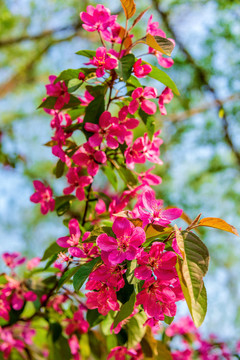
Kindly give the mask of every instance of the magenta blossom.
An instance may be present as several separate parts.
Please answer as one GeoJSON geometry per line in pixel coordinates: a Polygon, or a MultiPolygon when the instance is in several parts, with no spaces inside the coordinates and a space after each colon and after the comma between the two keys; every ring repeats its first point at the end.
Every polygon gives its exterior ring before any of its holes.
{"type": "Polygon", "coordinates": [[[37,267],[41,260],[41,258],[39,257],[35,257],[31,259],[27,262],[27,269],[30,270],[35,269],[33,268],[37,267]]]}
{"type": "Polygon", "coordinates": [[[131,222],[124,218],[116,218],[113,224],[112,229],[117,238],[116,239],[106,234],[99,235],[96,241],[98,245],[102,251],[102,257],[104,260],[105,254],[110,263],[114,265],[122,263],[125,260],[133,260],[136,256],[139,250],[140,245],[145,242],[146,238],[145,233],[143,229],[139,227],[135,227],[131,222]]]}
{"type": "Polygon", "coordinates": [[[174,290],[168,285],[166,285],[153,277],[149,280],[145,281],[141,292],[137,294],[137,298],[136,305],[142,305],[146,313],[149,318],[153,318],[157,320],[164,320],[164,314],[171,317],[175,316],[176,312],[176,296],[174,290]]]}
{"type": "Polygon", "coordinates": [[[146,171],[139,174],[138,173],[138,178],[139,182],[143,184],[143,185],[147,185],[152,186],[161,184],[162,180],[160,176],[151,173],[151,171],[155,168],[153,167],[146,171]]]}
{"type": "Polygon", "coordinates": [[[90,258],[99,256],[99,250],[97,246],[94,246],[94,243],[85,242],[83,242],[87,240],[90,234],[90,232],[86,232],[83,236],[82,238],[82,242],[77,243],[77,247],[75,246],[68,248],[68,251],[71,256],[81,258],[90,258]]]}
{"type": "Polygon", "coordinates": [[[96,51],[96,56],[91,59],[90,60],[86,65],[90,65],[90,64],[97,67],[96,74],[97,77],[101,77],[105,74],[105,70],[110,70],[115,68],[118,66],[118,62],[116,58],[110,57],[107,53],[107,52],[106,48],[102,47],[99,47],[96,51]]]}
{"type": "Polygon", "coordinates": [[[142,226],[144,227],[150,223],[159,225],[165,227],[172,222],[171,221],[180,217],[182,213],[182,210],[178,208],[172,208],[164,210],[163,207],[163,200],[156,200],[154,191],[146,190],[142,195],[142,205],[138,205],[136,208],[139,214],[139,217],[143,222],[142,226]]]}
{"type": "Polygon", "coordinates": [[[104,31],[102,35],[103,35],[104,40],[105,40],[112,43],[112,44],[116,43],[120,44],[122,42],[122,38],[118,35],[120,35],[121,27],[117,22],[110,27],[110,31],[104,31]]]}
{"type": "Polygon", "coordinates": [[[126,271],[126,268],[125,270],[121,267],[118,265],[113,266],[109,263],[107,261],[107,264],[103,264],[90,274],[89,279],[89,281],[95,281],[99,282],[104,283],[110,287],[115,287],[118,292],[125,284],[123,277],[123,275],[126,271]]]}
{"type": "MultiPolygon", "coordinates": [[[[173,66],[174,62],[174,60],[170,58],[165,58],[160,51],[158,51],[150,47],[149,48],[149,53],[155,55],[158,61],[159,65],[165,68],[169,68],[173,66]]],[[[171,40],[170,38],[169,40],[171,40]]]]}
{"type": "Polygon", "coordinates": [[[80,166],[86,166],[89,175],[94,176],[96,175],[99,169],[99,164],[104,164],[107,160],[106,154],[102,151],[98,150],[96,150],[88,143],[90,142],[87,142],[81,146],[79,150],[74,154],[72,158],[75,163],[76,164],[80,166]]]}
{"type": "Polygon", "coordinates": [[[21,254],[17,252],[12,252],[14,253],[4,253],[2,254],[2,258],[6,265],[11,269],[13,269],[18,266],[22,264],[26,261],[26,258],[21,256],[21,254]]]}
{"type": "Polygon", "coordinates": [[[65,105],[63,104],[68,104],[70,99],[70,94],[68,93],[68,89],[64,81],[59,81],[55,83],[53,82],[55,81],[57,77],[52,75],[49,77],[50,83],[51,84],[46,85],[46,89],[47,95],[58,98],[57,99],[56,102],[54,106],[54,109],[59,110],[65,105]]]}
{"type": "Polygon", "coordinates": [[[12,278],[8,277],[8,282],[4,287],[2,290],[2,294],[6,297],[7,297],[11,298],[9,300],[14,310],[21,310],[24,305],[25,301],[28,301],[33,302],[37,299],[37,295],[32,291],[28,290],[24,284],[12,278]]]}
{"type": "Polygon", "coordinates": [[[79,341],[76,335],[75,334],[69,338],[68,341],[71,353],[73,356],[73,360],[81,360],[81,358],[79,352],[80,350],[79,341]]]}
{"type": "Polygon", "coordinates": [[[144,137],[137,138],[132,146],[127,148],[124,154],[126,158],[126,163],[129,167],[130,169],[134,169],[135,162],[136,163],[145,163],[146,160],[149,160],[151,162],[156,163],[160,165],[162,164],[162,162],[159,157],[160,156],[160,152],[159,148],[163,141],[157,136],[160,134],[160,130],[154,134],[154,135],[152,140],[149,139],[147,133],[144,134],[144,137]]]}
{"type": "MultiPolygon", "coordinates": [[[[110,287],[104,284],[98,286],[97,291],[90,292],[86,294],[87,299],[86,304],[89,309],[95,309],[97,308],[99,312],[103,315],[107,315],[110,310],[117,311],[119,310],[119,305],[117,301],[116,290],[112,287],[110,287]]],[[[91,281],[86,284],[86,289],[88,290],[92,290],[92,287],[87,285],[90,283],[91,285],[91,281]]]]}
{"type": "Polygon", "coordinates": [[[152,244],[149,254],[144,251],[139,255],[137,261],[140,266],[136,268],[134,273],[137,278],[141,280],[149,280],[154,273],[158,280],[167,281],[177,276],[175,267],[177,259],[177,255],[171,251],[163,252],[165,247],[165,243],[156,242],[152,244]]]}
{"type": "Polygon", "coordinates": [[[1,294],[0,297],[0,318],[1,316],[4,320],[9,321],[9,314],[11,307],[10,309],[10,305],[8,301],[7,300],[7,299],[4,294],[1,294]]]}
{"type": "Polygon", "coordinates": [[[81,100],[81,105],[84,106],[88,106],[89,103],[94,100],[94,97],[86,90],[84,94],[84,98],[79,97],[80,102],[81,100]]]}
{"type": "Polygon", "coordinates": [[[108,356],[107,355],[107,360],[113,359],[118,360],[125,360],[127,355],[132,356],[131,360],[132,359],[137,359],[137,353],[135,350],[131,349],[127,349],[126,347],[122,346],[118,346],[112,349],[111,350],[108,356]]]}
{"type": "Polygon", "coordinates": [[[74,167],[69,169],[67,175],[66,175],[68,182],[71,186],[64,188],[63,193],[66,195],[71,194],[76,188],[76,197],[81,201],[85,199],[84,187],[85,187],[91,184],[93,180],[91,176],[82,176],[78,173],[82,170],[79,168],[74,167]]]}
{"type": "Polygon", "coordinates": [[[110,28],[115,24],[117,16],[115,15],[111,15],[111,13],[109,9],[100,4],[97,4],[95,9],[92,5],[87,6],[87,12],[82,12],[80,13],[80,17],[84,24],[82,25],[85,30],[90,32],[97,31],[103,32],[110,28]]]}
{"type": "Polygon", "coordinates": [[[0,345],[0,351],[3,355],[4,360],[5,359],[8,359],[13,348],[20,352],[24,352],[23,351],[25,347],[23,341],[19,340],[14,338],[11,329],[7,328],[8,329],[2,329],[0,326],[0,338],[2,342],[0,345]]]}
{"type": "Polygon", "coordinates": [[[166,115],[167,113],[166,109],[164,105],[165,104],[169,104],[173,97],[173,93],[171,89],[167,87],[163,90],[163,91],[159,97],[159,108],[162,115],[166,115]]]}
{"type": "Polygon", "coordinates": [[[49,186],[45,186],[41,181],[37,180],[35,180],[34,182],[33,180],[33,185],[36,191],[32,196],[31,194],[30,201],[32,202],[41,204],[41,213],[44,215],[48,213],[50,211],[54,211],[55,205],[55,201],[52,196],[53,196],[53,194],[52,190],[49,186]]]}
{"type": "Polygon", "coordinates": [[[145,77],[152,71],[152,67],[148,64],[146,64],[140,65],[142,64],[142,60],[141,58],[137,60],[133,66],[133,71],[135,76],[139,78],[141,78],[145,77]]]}
{"type": "Polygon", "coordinates": [[[66,236],[58,238],[57,243],[60,246],[66,248],[78,245],[80,238],[81,234],[78,221],[75,219],[71,219],[69,222],[69,228],[70,236],[66,236]]]}
{"type": "Polygon", "coordinates": [[[134,114],[138,109],[141,105],[141,109],[148,114],[151,115],[155,114],[157,110],[157,108],[156,104],[149,100],[147,99],[153,99],[157,97],[157,91],[155,88],[151,87],[146,87],[144,88],[140,87],[135,89],[132,93],[132,99],[133,99],[130,103],[128,109],[130,114],[134,114]]]}
{"type": "Polygon", "coordinates": [[[105,202],[101,199],[99,199],[96,204],[95,209],[96,213],[99,215],[100,215],[105,212],[106,212],[106,206],[105,202]]]}
{"type": "Polygon", "coordinates": [[[66,319],[65,321],[67,324],[65,331],[67,335],[70,335],[74,333],[75,332],[77,332],[81,334],[86,333],[88,330],[89,326],[88,322],[84,319],[83,312],[80,307],[79,308],[74,314],[72,319],[66,319]]]}
{"type": "Polygon", "coordinates": [[[124,143],[125,133],[122,128],[118,126],[118,119],[111,116],[111,113],[108,111],[104,111],[101,115],[99,119],[99,124],[100,125],[86,122],[84,129],[90,132],[94,132],[94,135],[89,138],[89,144],[93,147],[99,146],[105,138],[107,145],[112,149],[116,149],[119,145],[119,141],[122,145],[124,143]]]}

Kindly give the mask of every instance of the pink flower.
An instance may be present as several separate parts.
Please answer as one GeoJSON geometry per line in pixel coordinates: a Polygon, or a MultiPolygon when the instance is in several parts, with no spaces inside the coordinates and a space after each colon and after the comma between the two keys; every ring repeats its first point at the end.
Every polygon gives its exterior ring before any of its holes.
{"type": "Polygon", "coordinates": [[[103,264],[90,274],[89,279],[89,281],[95,281],[99,282],[104,283],[110,287],[115,287],[118,292],[125,284],[123,277],[123,274],[127,271],[118,265],[113,266],[109,263],[106,264],[103,264]]]}
{"type": "Polygon", "coordinates": [[[130,350],[125,347],[121,346],[118,346],[112,349],[107,357],[107,360],[109,360],[113,358],[116,360],[125,360],[127,355],[132,356],[132,360],[136,359],[137,353],[135,350],[131,349],[130,350]]]}
{"type": "Polygon", "coordinates": [[[15,339],[14,338],[12,332],[9,328],[7,329],[2,329],[0,326],[0,338],[2,342],[0,345],[0,350],[3,354],[3,358],[6,359],[8,359],[12,349],[16,349],[17,351],[22,352],[23,351],[25,346],[23,342],[21,340],[15,339]]]}
{"type": "Polygon", "coordinates": [[[104,40],[105,40],[112,43],[112,44],[117,43],[121,44],[120,43],[122,42],[122,38],[120,37],[119,36],[121,29],[121,27],[117,22],[110,27],[110,31],[107,30],[103,32],[103,36],[104,40]]]}
{"type": "Polygon", "coordinates": [[[74,314],[72,319],[66,319],[65,322],[67,322],[67,326],[65,330],[66,334],[69,335],[73,334],[74,332],[78,332],[81,334],[86,333],[88,330],[89,326],[88,322],[84,319],[83,312],[80,307],[79,308],[74,314]]]}
{"type": "Polygon", "coordinates": [[[69,222],[69,228],[70,236],[67,236],[58,238],[57,243],[60,246],[66,248],[78,245],[80,238],[81,234],[78,221],[75,219],[71,219],[69,222]]]}
{"type": "MultiPolygon", "coordinates": [[[[165,68],[169,68],[173,66],[174,62],[174,60],[170,58],[166,58],[164,57],[163,56],[161,52],[154,49],[150,47],[149,48],[149,53],[155,55],[158,61],[159,65],[165,68]]],[[[170,38],[169,40],[171,40],[170,38]]]]}
{"type": "Polygon", "coordinates": [[[84,94],[84,98],[79,97],[80,102],[81,100],[81,105],[83,106],[87,106],[90,102],[94,100],[94,97],[86,90],[84,94]]]}
{"type": "Polygon", "coordinates": [[[84,22],[83,27],[86,31],[92,32],[95,31],[99,31],[103,32],[109,28],[110,28],[115,24],[117,16],[115,15],[111,15],[111,13],[109,9],[98,3],[95,9],[92,5],[87,6],[87,12],[81,12],[80,15],[81,20],[84,22]]]}
{"type": "Polygon", "coordinates": [[[151,66],[147,64],[141,65],[142,61],[142,59],[140,59],[136,61],[133,67],[133,71],[135,76],[139,78],[141,78],[145,77],[152,71],[152,67],[151,66]]]}
{"type": "Polygon", "coordinates": [[[33,185],[36,191],[30,198],[30,201],[36,203],[40,203],[41,205],[41,213],[44,215],[48,213],[50,211],[54,211],[55,205],[55,201],[52,196],[53,194],[52,190],[49,186],[45,186],[41,181],[37,180],[35,180],[34,182],[33,180],[33,185]]]}
{"type": "Polygon", "coordinates": [[[153,318],[159,321],[164,319],[164,314],[171,317],[175,316],[176,312],[176,306],[175,302],[176,300],[176,296],[172,288],[168,285],[166,285],[153,277],[149,280],[145,281],[145,282],[142,288],[143,290],[137,294],[137,298],[136,305],[142,305],[146,313],[149,318],[153,318]]]}
{"type": "MultiPolygon", "coordinates": [[[[193,359],[192,354],[193,356],[192,350],[188,349],[182,351],[178,350],[171,353],[173,360],[191,360],[193,359]]],[[[215,360],[217,360],[216,358],[215,360]]]]}
{"type": "Polygon", "coordinates": [[[8,302],[6,297],[2,294],[0,296],[0,318],[1,316],[4,320],[9,321],[9,314],[11,307],[10,309],[10,305],[9,302],[8,302]]]}
{"type": "Polygon", "coordinates": [[[78,173],[82,170],[79,168],[74,167],[69,169],[67,175],[66,175],[68,182],[70,186],[66,188],[64,188],[63,193],[66,195],[71,194],[76,188],[76,197],[81,201],[85,199],[84,187],[85,187],[91,184],[93,180],[91,176],[82,176],[78,173]]]}
{"type": "Polygon", "coordinates": [[[174,321],[166,330],[166,335],[170,337],[172,337],[176,335],[184,335],[188,333],[196,334],[198,333],[197,329],[194,324],[192,320],[189,316],[185,316],[187,317],[183,317],[178,321],[174,321]]]}
{"type": "Polygon", "coordinates": [[[145,132],[144,137],[137,138],[136,140],[132,146],[133,147],[128,147],[124,154],[126,158],[126,164],[131,168],[129,169],[134,169],[135,162],[136,163],[145,163],[146,160],[149,160],[151,162],[156,163],[160,165],[162,164],[162,162],[159,157],[160,156],[160,152],[159,148],[163,141],[157,136],[160,134],[160,130],[154,134],[152,141],[149,139],[147,134],[145,132]]]}
{"type": "Polygon", "coordinates": [[[85,79],[85,74],[83,72],[79,72],[78,79],[84,81],[85,79]]]}
{"type": "Polygon", "coordinates": [[[151,169],[152,170],[155,168],[153,167],[146,171],[139,174],[138,173],[138,178],[139,182],[143,184],[143,185],[147,185],[152,186],[161,184],[162,180],[160,176],[151,173],[151,169]]]}
{"type": "Polygon", "coordinates": [[[54,82],[57,77],[52,75],[49,77],[50,83],[51,84],[46,85],[46,89],[47,95],[52,96],[57,98],[56,102],[54,106],[54,109],[60,110],[64,105],[64,104],[68,104],[70,99],[70,94],[68,93],[68,89],[64,81],[62,81],[56,82],[54,85],[54,82]]]}
{"type": "Polygon", "coordinates": [[[51,298],[50,299],[47,303],[47,308],[53,308],[57,313],[62,314],[63,314],[62,306],[64,302],[65,302],[69,299],[68,298],[65,294],[59,294],[61,295],[56,295],[51,298]]]}
{"type": "Polygon", "coordinates": [[[159,28],[159,24],[158,22],[154,22],[152,21],[153,17],[153,15],[151,15],[148,21],[147,28],[147,33],[151,34],[153,36],[157,36],[166,37],[166,35],[164,31],[159,28]]]}
{"type": "Polygon", "coordinates": [[[162,115],[166,115],[167,113],[166,109],[164,105],[166,103],[167,105],[171,101],[173,97],[173,93],[171,89],[167,87],[166,87],[159,97],[159,108],[162,115]]]}
{"type": "Polygon", "coordinates": [[[104,139],[106,140],[107,144],[107,146],[111,148],[112,149],[116,149],[119,145],[119,141],[122,145],[124,142],[125,134],[121,127],[118,126],[117,122],[117,118],[112,117],[110,112],[108,111],[104,111],[101,115],[99,119],[99,125],[97,124],[90,123],[86,123],[84,129],[90,132],[94,132],[95,134],[89,138],[88,143],[93,147],[100,146],[100,145],[104,139]],[[116,139],[117,136],[117,141],[116,139]]]}
{"type": "Polygon", "coordinates": [[[137,261],[140,266],[136,268],[134,274],[138,279],[143,280],[149,280],[152,276],[153,273],[156,276],[158,280],[167,281],[171,280],[172,278],[177,277],[176,269],[175,268],[177,257],[175,253],[170,251],[164,252],[165,244],[156,242],[152,244],[149,254],[144,251],[139,255],[137,261]]]}
{"type": "MultiPolygon", "coordinates": [[[[93,309],[97,308],[99,312],[103,315],[107,315],[110,310],[117,311],[119,310],[119,305],[117,301],[116,291],[113,287],[109,287],[105,284],[102,284],[98,286],[97,291],[87,293],[86,296],[87,298],[86,305],[89,309],[93,309]]],[[[86,285],[86,290],[92,290],[92,287],[89,289],[88,282],[86,285]]]]}
{"type": "Polygon", "coordinates": [[[33,258],[27,262],[27,269],[30,270],[35,269],[33,268],[37,267],[41,260],[40,257],[35,257],[33,258]]]}
{"type": "Polygon", "coordinates": [[[21,257],[21,254],[17,252],[12,252],[14,253],[4,253],[2,254],[2,258],[5,263],[10,269],[14,269],[15,267],[20,265],[24,263],[26,260],[26,258],[25,257],[21,257]]]}
{"type": "Polygon", "coordinates": [[[107,160],[106,154],[102,151],[98,150],[96,150],[88,143],[90,142],[86,142],[83,146],[81,146],[79,150],[73,155],[72,159],[75,163],[76,164],[82,166],[86,166],[89,175],[94,176],[96,175],[99,169],[99,164],[104,164],[107,160]]]}
{"type": "Polygon", "coordinates": [[[98,245],[103,252],[102,257],[106,255],[109,262],[114,265],[122,263],[125,260],[133,260],[136,256],[139,250],[139,246],[146,240],[146,236],[144,230],[139,227],[134,227],[127,219],[123,218],[116,218],[113,224],[112,229],[114,233],[117,237],[117,239],[111,237],[106,234],[99,235],[96,241],[98,245]]]}
{"type": "Polygon", "coordinates": [[[155,114],[157,110],[157,108],[156,104],[151,101],[147,100],[149,99],[156,98],[157,96],[157,91],[155,88],[151,87],[146,87],[144,88],[140,87],[135,89],[132,93],[132,97],[133,99],[130,103],[128,109],[130,114],[134,114],[138,109],[141,105],[141,109],[145,112],[150,115],[155,114]]]}
{"type": "Polygon", "coordinates": [[[79,243],[76,248],[75,246],[68,248],[68,251],[71,256],[81,258],[90,258],[99,256],[99,250],[97,246],[94,246],[94,243],[85,242],[83,241],[87,240],[90,234],[90,232],[85,232],[82,238],[82,242],[79,242],[79,243]]]}
{"type": "Polygon", "coordinates": [[[99,199],[96,204],[95,209],[96,213],[99,215],[100,215],[105,212],[106,212],[106,207],[105,202],[101,199],[99,199]]]}
{"type": "Polygon", "coordinates": [[[68,341],[71,353],[73,355],[73,359],[76,360],[80,360],[81,358],[79,352],[80,348],[78,339],[76,335],[74,335],[68,339],[68,341]]]}
{"type": "Polygon", "coordinates": [[[182,210],[178,208],[172,208],[163,210],[163,200],[156,200],[155,195],[153,191],[148,190],[143,193],[142,198],[142,205],[137,206],[137,211],[139,212],[139,216],[143,222],[143,227],[150,223],[160,225],[164,227],[171,223],[171,221],[180,217],[182,213],[182,210]]]}
{"type": "Polygon", "coordinates": [[[97,67],[96,74],[97,77],[101,77],[105,74],[105,70],[110,70],[115,68],[118,66],[118,62],[116,58],[110,57],[107,53],[107,52],[106,48],[102,47],[99,47],[96,51],[96,57],[94,57],[85,65],[90,65],[90,64],[97,67]]]}

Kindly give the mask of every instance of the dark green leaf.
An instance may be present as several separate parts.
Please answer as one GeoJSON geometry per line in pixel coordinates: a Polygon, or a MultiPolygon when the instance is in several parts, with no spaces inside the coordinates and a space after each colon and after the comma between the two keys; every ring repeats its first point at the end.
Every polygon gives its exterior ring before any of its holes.
{"type": "Polygon", "coordinates": [[[108,87],[105,85],[101,85],[93,86],[87,85],[86,88],[89,93],[95,98],[99,96],[100,95],[105,95],[107,91],[108,87]]]}
{"type": "Polygon", "coordinates": [[[49,96],[51,97],[47,97],[39,106],[38,109],[41,108],[54,109],[55,104],[57,99],[57,97],[55,97],[49,96]]]}
{"type": "MultiPolygon", "coordinates": [[[[86,107],[86,111],[84,119],[84,124],[87,122],[93,123],[97,124],[100,116],[104,111],[105,109],[104,95],[99,95],[99,96],[89,103],[90,104],[86,107]]],[[[90,133],[90,137],[92,134],[93,133],[90,133]]]]}
{"type": "Polygon", "coordinates": [[[65,80],[68,81],[74,79],[78,79],[79,73],[84,71],[84,69],[69,69],[62,71],[59,76],[58,76],[54,82],[55,83],[61,80],[65,80]]]}
{"type": "Polygon", "coordinates": [[[67,339],[62,335],[60,335],[57,341],[53,342],[51,341],[50,347],[49,360],[68,360],[72,359],[72,357],[69,345],[67,339]]]}
{"type": "Polygon", "coordinates": [[[62,276],[59,280],[57,288],[58,291],[62,286],[63,284],[70,280],[73,275],[77,272],[80,266],[75,266],[77,267],[74,267],[70,269],[69,269],[65,272],[64,272],[62,276]]]}
{"type": "Polygon", "coordinates": [[[70,206],[72,200],[75,199],[75,196],[71,195],[67,195],[65,196],[56,197],[55,200],[55,209],[57,213],[58,216],[60,216],[64,214],[65,212],[69,210],[70,206]]]}
{"type": "Polygon", "coordinates": [[[147,130],[150,140],[152,140],[153,135],[155,131],[155,117],[147,114],[141,109],[138,110],[139,115],[146,126],[147,130]]]}
{"type": "Polygon", "coordinates": [[[70,81],[69,79],[68,86],[68,92],[71,93],[75,92],[83,83],[83,81],[78,79],[71,79],[70,81]]]}
{"type": "Polygon", "coordinates": [[[128,343],[128,347],[131,348],[137,345],[142,339],[145,333],[146,329],[143,325],[147,319],[147,317],[145,313],[143,312],[139,313],[138,313],[128,321],[127,325],[128,343]]]}
{"type": "Polygon", "coordinates": [[[74,95],[70,94],[70,98],[69,102],[62,107],[62,109],[67,109],[79,106],[81,104],[80,100],[76,97],[74,95]]]}
{"type": "Polygon", "coordinates": [[[65,163],[60,160],[62,159],[59,159],[56,165],[55,172],[56,178],[59,178],[63,176],[65,167],[65,163]]]}
{"type": "Polygon", "coordinates": [[[125,286],[122,288],[117,292],[117,299],[123,304],[124,304],[129,301],[131,296],[134,291],[134,286],[128,283],[127,278],[126,280],[126,276],[124,273],[123,277],[125,282],[125,286]]]}
{"type": "Polygon", "coordinates": [[[78,271],[75,274],[73,278],[73,284],[75,291],[79,291],[82,286],[89,276],[93,269],[96,264],[101,261],[100,258],[96,258],[91,261],[81,266],[80,267],[78,271]]]}
{"type": "Polygon", "coordinates": [[[132,71],[132,68],[136,60],[133,54],[128,54],[120,59],[118,69],[115,71],[118,73],[119,77],[123,79],[125,81],[127,81],[131,75],[132,71]]]}
{"type": "Polygon", "coordinates": [[[164,315],[164,322],[169,325],[173,322],[174,318],[175,317],[171,317],[164,315]]]}
{"type": "Polygon", "coordinates": [[[62,332],[62,328],[60,324],[57,322],[53,323],[51,323],[50,326],[49,330],[51,334],[52,338],[52,341],[55,342],[58,340],[62,332]]]}
{"type": "Polygon", "coordinates": [[[129,300],[121,306],[121,307],[114,320],[113,324],[113,328],[115,328],[120,322],[129,317],[132,313],[133,312],[136,298],[136,295],[134,291],[133,291],[131,295],[129,300]]]}
{"type": "Polygon", "coordinates": [[[46,249],[42,258],[41,261],[43,261],[47,259],[53,255],[57,254],[63,250],[63,248],[59,246],[56,242],[56,241],[54,242],[46,249]]]}
{"type": "MultiPolygon", "coordinates": [[[[85,106],[81,106],[81,107],[76,108],[69,111],[68,110],[68,114],[71,118],[71,120],[75,120],[76,119],[85,113],[86,108],[85,106]]],[[[70,128],[69,126],[67,129],[70,128]]],[[[78,123],[77,125],[79,125],[78,123]]]]}
{"type": "Polygon", "coordinates": [[[93,309],[92,311],[91,309],[87,311],[87,315],[86,317],[88,322],[91,328],[92,327],[93,327],[100,323],[101,321],[105,319],[105,316],[99,313],[97,309],[93,309]]]}

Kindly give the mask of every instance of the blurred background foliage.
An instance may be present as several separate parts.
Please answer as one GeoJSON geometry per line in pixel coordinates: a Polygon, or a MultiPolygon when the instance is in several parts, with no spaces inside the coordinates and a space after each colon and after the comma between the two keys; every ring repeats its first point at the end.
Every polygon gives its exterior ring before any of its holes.
{"type": "MultiPolygon", "coordinates": [[[[175,65],[166,71],[175,81],[181,93],[167,108],[169,114],[165,117],[157,116],[157,127],[162,129],[162,158],[165,165],[155,170],[164,180],[157,190],[158,196],[164,199],[166,205],[175,205],[182,208],[192,219],[201,212],[205,216],[221,217],[239,229],[240,203],[240,103],[240,55],[240,2],[235,0],[136,0],[138,12],[151,5],[137,29],[137,34],[144,33],[151,12],[169,38],[175,39],[176,45],[173,55],[175,65]]],[[[66,233],[61,220],[52,214],[42,217],[38,207],[29,202],[29,197],[33,192],[32,179],[45,179],[53,186],[56,194],[61,195],[64,180],[55,181],[51,173],[56,161],[49,148],[42,146],[51,138],[50,117],[41,110],[36,110],[45,94],[45,85],[50,74],[57,74],[63,69],[80,67],[81,63],[75,52],[89,47],[96,48],[97,37],[95,33],[87,33],[82,30],[79,14],[89,4],[101,3],[108,7],[123,20],[120,4],[111,1],[63,0],[0,0],[0,139],[0,245],[0,252],[18,250],[29,256],[41,256],[45,245],[66,233]]],[[[230,234],[211,230],[202,233],[202,237],[209,247],[211,256],[211,269],[206,281],[209,298],[209,311],[203,328],[207,333],[212,331],[227,338],[236,337],[240,329],[240,288],[238,279],[240,250],[239,239],[230,234]]],[[[184,313],[186,309],[183,305],[179,311],[184,313]]]]}

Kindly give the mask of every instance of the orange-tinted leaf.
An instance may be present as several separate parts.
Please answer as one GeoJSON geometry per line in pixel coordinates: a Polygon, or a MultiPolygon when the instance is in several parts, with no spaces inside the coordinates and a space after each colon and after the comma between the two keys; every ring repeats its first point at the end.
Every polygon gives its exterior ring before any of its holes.
{"type": "Polygon", "coordinates": [[[146,237],[146,239],[156,236],[161,234],[162,235],[165,233],[169,233],[173,230],[169,227],[163,227],[159,225],[150,224],[145,227],[146,237]]]}
{"type": "Polygon", "coordinates": [[[121,3],[125,13],[127,19],[129,19],[134,15],[136,10],[136,6],[133,0],[121,0],[121,3]]]}
{"type": "Polygon", "coordinates": [[[168,56],[171,56],[171,54],[174,48],[174,43],[166,38],[159,36],[152,36],[151,34],[147,34],[146,39],[146,44],[152,48],[168,56]]]}
{"type": "Polygon", "coordinates": [[[130,47],[132,44],[132,40],[130,36],[128,35],[124,41],[123,44],[126,49],[130,47]]]}
{"type": "Polygon", "coordinates": [[[202,226],[211,227],[226,231],[234,234],[238,236],[240,236],[239,235],[236,228],[223,220],[219,218],[209,217],[201,219],[198,225],[198,226],[202,226]]]}

